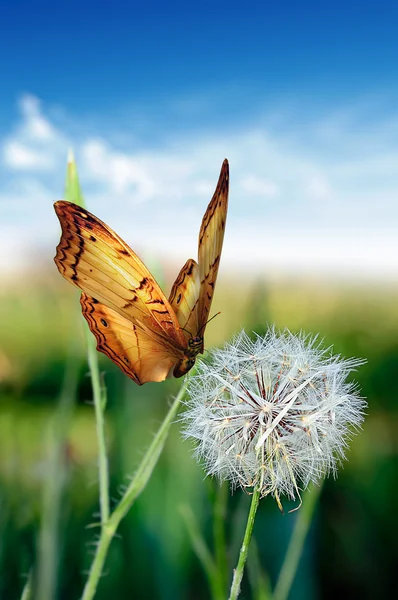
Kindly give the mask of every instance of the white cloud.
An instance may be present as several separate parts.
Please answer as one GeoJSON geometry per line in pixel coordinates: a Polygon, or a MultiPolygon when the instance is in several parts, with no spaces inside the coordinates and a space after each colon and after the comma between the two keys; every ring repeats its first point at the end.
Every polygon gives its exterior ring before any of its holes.
{"type": "Polygon", "coordinates": [[[136,198],[143,200],[150,199],[154,194],[155,182],[148,173],[146,167],[134,156],[130,156],[113,149],[107,144],[101,140],[89,140],[83,146],[81,150],[81,154],[88,177],[94,179],[107,185],[110,192],[114,192],[118,194],[134,193],[136,198]]]}
{"type": "Polygon", "coordinates": [[[31,95],[25,95],[20,98],[19,105],[23,119],[22,129],[27,137],[37,141],[48,141],[56,139],[59,134],[53,126],[42,114],[39,99],[31,95]]]}
{"type": "Polygon", "coordinates": [[[52,156],[42,151],[32,149],[32,148],[16,140],[11,139],[4,145],[3,152],[3,158],[6,165],[17,170],[49,169],[55,164],[52,156]]]}
{"type": "MultiPolygon", "coordinates": [[[[182,264],[188,256],[195,256],[200,221],[215,187],[220,166],[225,155],[230,159],[231,181],[230,205],[223,260],[225,266],[271,271],[315,269],[328,272],[365,273],[397,276],[398,238],[390,223],[398,221],[398,150],[385,125],[379,130],[373,124],[368,132],[362,123],[360,130],[347,116],[342,127],[328,116],[324,121],[306,123],[305,132],[297,130],[288,137],[285,131],[280,134],[251,126],[239,128],[222,134],[215,128],[213,134],[200,135],[189,131],[178,137],[172,134],[164,145],[143,150],[115,147],[102,131],[102,137],[86,133],[84,120],[79,125],[80,133],[74,144],[83,191],[91,209],[112,227],[138,251],[150,251],[152,256],[169,257],[182,264]]],[[[0,221],[12,234],[7,235],[7,256],[22,258],[17,232],[21,232],[25,246],[34,245],[36,240],[49,248],[57,244],[58,226],[51,204],[62,195],[67,147],[71,144],[64,129],[47,115],[36,98],[25,95],[20,102],[21,117],[1,143],[3,159],[2,176],[0,183],[0,221]]],[[[13,268],[11,262],[0,267],[13,268]]]]}
{"type": "Polygon", "coordinates": [[[19,171],[24,170],[49,170],[54,169],[65,154],[64,148],[67,141],[66,136],[60,131],[42,114],[39,100],[32,95],[24,95],[19,101],[19,107],[21,114],[21,120],[1,144],[2,154],[2,162],[7,168],[19,171]]]}

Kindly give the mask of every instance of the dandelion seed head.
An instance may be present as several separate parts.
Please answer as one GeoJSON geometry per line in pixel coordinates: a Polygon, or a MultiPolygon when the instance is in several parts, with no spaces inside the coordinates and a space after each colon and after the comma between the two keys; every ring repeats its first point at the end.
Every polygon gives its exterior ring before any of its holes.
{"type": "Polygon", "coordinates": [[[210,362],[198,361],[197,373],[189,380],[187,408],[182,418],[184,422],[184,436],[196,441],[195,456],[204,464],[207,474],[230,482],[233,488],[259,488],[262,496],[271,494],[278,499],[281,494],[293,499],[312,481],[316,483],[330,472],[335,474],[338,465],[344,457],[350,437],[361,425],[366,404],[354,383],[347,381],[347,376],[365,361],[355,359],[345,360],[322,347],[317,338],[301,334],[295,335],[286,330],[280,333],[270,328],[264,337],[257,336],[253,341],[243,331],[223,348],[212,351],[210,362]]]}

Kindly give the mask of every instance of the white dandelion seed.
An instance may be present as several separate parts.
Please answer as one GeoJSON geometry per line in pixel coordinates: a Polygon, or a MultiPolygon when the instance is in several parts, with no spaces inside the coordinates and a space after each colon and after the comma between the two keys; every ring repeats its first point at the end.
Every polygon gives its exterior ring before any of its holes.
{"type": "Polygon", "coordinates": [[[286,330],[280,333],[271,328],[264,337],[257,336],[253,341],[243,332],[222,349],[213,350],[209,364],[199,360],[197,374],[190,379],[187,390],[187,409],[182,417],[185,424],[184,436],[196,440],[195,456],[203,463],[208,474],[231,482],[232,487],[257,488],[262,496],[273,494],[280,507],[279,495],[285,495],[293,499],[300,496],[299,490],[306,488],[311,481],[316,483],[331,471],[334,475],[340,461],[344,459],[348,439],[362,423],[366,402],[360,397],[356,384],[347,381],[348,375],[365,361],[355,359],[345,360],[320,346],[316,338],[302,334],[294,335],[286,330]]]}

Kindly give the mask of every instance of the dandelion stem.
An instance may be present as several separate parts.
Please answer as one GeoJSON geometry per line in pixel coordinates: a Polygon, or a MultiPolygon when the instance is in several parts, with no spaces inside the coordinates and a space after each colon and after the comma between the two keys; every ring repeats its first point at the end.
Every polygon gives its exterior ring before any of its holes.
{"type": "Polygon", "coordinates": [[[122,519],[127,513],[135,500],[145,487],[151,475],[161,453],[171,425],[175,417],[185,392],[188,376],[186,379],[168,412],[149,448],[145,454],[129,486],[111,515],[106,522],[102,524],[100,536],[94,557],[82,596],[82,600],[91,600],[94,596],[103,568],[110,543],[122,519]]]}
{"type": "Polygon", "coordinates": [[[256,487],[253,492],[251,504],[244,536],[239,555],[238,563],[234,573],[232,584],[230,592],[229,600],[235,600],[239,597],[241,583],[246,562],[248,554],[248,551],[253,529],[255,517],[259,502],[260,496],[260,490],[256,487]]]}
{"type": "Polygon", "coordinates": [[[287,600],[300,559],[305,541],[323,484],[323,479],[319,485],[313,485],[304,492],[302,506],[298,513],[295,525],[278,579],[275,588],[273,596],[273,600],[287,600]]]}

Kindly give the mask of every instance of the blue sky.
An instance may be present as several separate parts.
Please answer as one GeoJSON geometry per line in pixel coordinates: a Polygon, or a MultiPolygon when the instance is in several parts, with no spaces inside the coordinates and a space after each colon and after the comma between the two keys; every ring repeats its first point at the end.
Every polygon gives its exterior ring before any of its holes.
{"type": "Polygon", "coordinates": [[[41,249],[44,264],[59,234],[50,203],[62,194],[67,149],[73,146],[89,207],[123,235],[134,249],[184,262],[187,254],[195,256],[197,232],[224,156],[229,157],[231,169],[231,202],[224,256],[225,264],[273,272],[303,270],[389,277],[397,276],[398,161],[397,4],[392,2],[165,2],[17,2],[0,4],[0,71],[2,75],[0,101],[0,215],[1,221],[0,270],[27,266],[32,248],[41,249]],[[4,257],[2,246],[11,250],[12,260],[4,257]]]}

